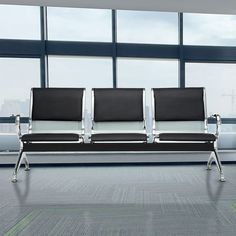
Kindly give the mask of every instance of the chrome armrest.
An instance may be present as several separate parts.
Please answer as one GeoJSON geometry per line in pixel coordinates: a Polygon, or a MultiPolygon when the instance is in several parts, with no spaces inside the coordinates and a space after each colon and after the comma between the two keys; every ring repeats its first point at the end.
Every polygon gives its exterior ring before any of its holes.
{"type": "Polygon", "coordinates": [[[215,114],[211,115],[211,117],[216,119],[216,130],[215,135],[218,139],[219,136],[221,125],[222,124],[221,117],[219,114],[215,114]]]}
{"type": "Polygon", "coordinates": [[[18,134],[18,136],[20,140],[22,135],[21,132],[21,128],[20,119],[20,115],[19,114],[15,116],[15,121],[17,136],[18,134]]]}

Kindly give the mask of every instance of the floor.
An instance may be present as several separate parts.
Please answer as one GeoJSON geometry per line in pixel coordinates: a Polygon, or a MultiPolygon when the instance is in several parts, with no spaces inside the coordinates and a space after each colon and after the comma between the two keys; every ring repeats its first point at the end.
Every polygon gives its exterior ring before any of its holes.
{"type": "Polygon", "coordinates": [[[224,165],[226,183],[218,182],[218,174],[215,167],[210,171],[206,171],[204,165],[195,165],[193,166],[144,166],[70,167],[33,167],[30,172],[25,172],[21,169],[19,175],[19,181],[15,184],[11,183],[9,179],[12,172],[12,168],[0,168],[0,235],[37,236],[75,235],[98,236],[158,236],[173,235],[177,236],[208,235],[217,235],[232,236],[236,234],[236,165],[224,165]]]}

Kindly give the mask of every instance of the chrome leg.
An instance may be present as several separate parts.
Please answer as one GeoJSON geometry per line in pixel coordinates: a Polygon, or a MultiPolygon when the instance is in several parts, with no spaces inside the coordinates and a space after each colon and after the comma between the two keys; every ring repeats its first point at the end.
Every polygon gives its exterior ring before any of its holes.
{"type": "Polygon", "coordinates": [[[216,149],[214,151],[215,156],[214,154],[214,158],[217,166],[218,171],[219,169],[220,175],[220,180],[221,182],[225,182],[225,180],[222,166],[218,153],[216,149]]]}
{"type": "Polygon", "coordinates": [[[23,157],[22,159],[23,155],[23,149],[20,149],[20,150],[19,154],[18,159],[15,166],[12,177],[12,180],[10,180],[14,183],[18,182],[17,181],[17,174],[21,164],[23,157]]]}
{"type": "Polygon", "coordinates": [[[23,157],[25,164],[25,171],[29,171],[30,169],[29,162],[27,158],[26,153],[21,154],[23,155],[23,157]]]}
{"type": "Polygon", "coordinates": [[[207,163],[207,170],[211,170],[211,165],[214,159],[214,152],[211,152],[210,156],[207,163]]]}

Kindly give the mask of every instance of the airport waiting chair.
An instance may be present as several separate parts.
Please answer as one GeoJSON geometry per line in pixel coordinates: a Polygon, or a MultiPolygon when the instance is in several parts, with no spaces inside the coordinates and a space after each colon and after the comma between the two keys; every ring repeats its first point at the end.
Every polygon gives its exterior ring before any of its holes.
{"type": "Polygon", "coordinates": [[[92,124],[91,143],[107,143],[111,142],[116,143],[146,143],[147,139],[145,119],[145,89],[113,88],[105,88],[103,89],[92,89],[92,124]]]}
{"type": "Polygon", "coordinates": [[[17,182],[17,173],[24,158],[25,164],[25,171],[29,170],[29,163],[26,156],[27,149],[26,146],[30,146],[31,151],[39,150],[44,151],[50,151],[50,144],[59,144],[61,149],[69,143],[83,143],[84,139],[84,107],[85,89],[81,88],[32,88],[30,100],[30,113],[28,134],[21,135],[20,120],[20,115],[16,115],[16,120],[17,130],[20,142],[20,149],[18,159],[15,166],[12,178],[12,182],[17,182]]]}
{"type": "Polygon", "coordinates": [[[216,133],[214,134],[208,132],[208,123],[206,107],[206,96],[204,88],[154,88],[152,91],[153,131],[154,143],[159,144],[166,145],[166,147],[178,144],[180,150],[204,151],[210,151],[210,157],[207,163],[207,169],[211,170],[211,165],[214,159],[220,174],[220,181],[225,181],[222,167],[217,148],[217,142],[219,135],[219,129],[221,122],[220,116],[217,114],[212,115],[216,120],[216,133]]]}

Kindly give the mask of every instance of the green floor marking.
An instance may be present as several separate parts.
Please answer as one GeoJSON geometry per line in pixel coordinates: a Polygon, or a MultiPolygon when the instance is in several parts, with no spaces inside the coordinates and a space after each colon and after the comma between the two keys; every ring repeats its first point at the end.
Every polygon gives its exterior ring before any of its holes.
{"type": "Polygon", "coordinates": [[[17,223],[9,230],[3,235],[5,236],[14,236],[16,235],[26,227],[39,213],[39,211],[37,210],[33,210],[32,212],[27,215],[23,218],[17,223]]]}
{"type": "Polygon", "coordinates": [[[235,213],[236,211],[236,204],[231,204],[231,208],[235,213]]]}

